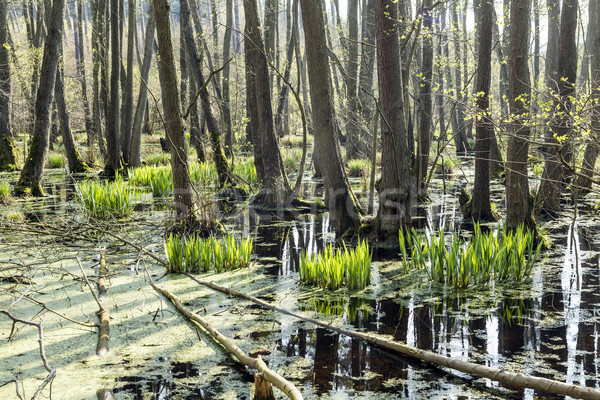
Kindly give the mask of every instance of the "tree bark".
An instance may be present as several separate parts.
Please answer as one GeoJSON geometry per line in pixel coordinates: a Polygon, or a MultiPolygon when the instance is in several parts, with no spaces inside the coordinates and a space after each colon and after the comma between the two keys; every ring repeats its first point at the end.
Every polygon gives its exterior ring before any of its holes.
{"type": "Polygon", "coordinates": [[[376,26],[377,60],[379,91],[379,104],[381,112],[382,155],[381,160],[381,184],[379,192],[379,208],[376,220],[376,230],[386,238],[396,237],[399,229],[403,226],[409,225],[411,220],[411,200],[412,196],[410,188],[409,153],[404,116],[403,87],[400,60],[400,54],[397,22],[398,18],[398,9],[394,0],[376,1],[376,26]]]}
{"type": "Polygon", "coordinates": [[[47,84],[39,86],[36,97],[35,110],[34,129],[26,161],[15,189],[16,193],[21,194],[30,193],[35,196],[43,196],[43,190],[41,185],[49,144],[49,126],[50,108],[60,53],[60,44],[62,36],[63,22],[63,15],[65,0],[54,0],[49,20],[48,33],[45,44],[40,76],[47,84]]]}
{"type": "Polygon", "coordinates": [[[11,84],[11,80],[8,39],[8,22],[7,3],[3,0],[0,5],[0,171],[13,171],[17,169],[17,162],[16,149],[13,136],[10,115],[11,84]]]}
{"type": "Polygon", "coordinates": [[[269,77],[266,55],[259,29],[260,25],[256,0],[243,0],[246,20],[245,35],[246,61],[246,77],[254,77],[247,82],[247,86],[254,85],[254,97],[251,97],[249,106],[257,109],[251,114],[259,119],[253,145],[261,147],[261,157],[263,174],[261,182],[261,190],[255,201],[267,207],[276,207],[282,205],[291,192],[291,188],[282,168],[280,161],[281,157],[275,132],[271,104],[269,77]]]}
{"type": "Polygon", "coordinates": [[[349,228],[359,226],[360,220],[361,208],[349,184],[343,165],[337,135],[339,130],[337,123],[330,80],[330,74],[323,17],[323,12],[320,2],[312,0],[301,0],[302,11],[306,48],[311,101],[314,114],[315,134],[315,148],[319,149],[319,162],[324,180],[326,195],[326,202],[337,234],[342,234],[349,228]]]}
{"type": "MultiPolygon", "coordinates": [[[[210,140],[213,147],[213,157],[219,178],[219,184],[222,189],[227,183],[237,187],[237,182],[230,170],[221,143],[221,138],[218,126],[211,109],[210,100],[201,67],[200,61],[196,47],[193,31],[190,22],[190,10],[188,0],[180,0],[180,6],[181,22],[184,26],[186,48],[190,64],[190,71],[193,71],[192,77],[196,80],[197,87],[200,89],[200,98],[203,112],[210,140]]],[[[197,29],[199,24],[196,24],[197,29]]]]}
{"type": "Polygon", "coordinates": [[[165,83],[163,94],[163,100],[165,107],[165,126],[171,146],[171,163],[173,179],[173,190],[178,222],[183,223],[187,221],[193,222],[195,207],[189,173],[187,147],[181,114],[180,99],[179,95],[171,35],[170,16],[171,10],[168,0],[153,0],[154,4],[157,36],[161,61],[160,65],[165,83]]]}
{"type": "Polygon", "coordinates": [[[121,154],[119,136],[120,110],[120,100],[119,87],[121,62],[119,25],[120,19],[119,10],[120,0],[110,0],[110,35],[111,57],[110,86],[110,101],[107,118],[107,133],[106,137],[107,145],[107,154],[104,173],[108,176],[113,176],[121,167],[121,154]]]}
{"type": "MultiPolygon", "coordinates": [[[[432,124],[433,106],[432,91],[433,69],[433,15],[431,11],[423,11],[422,21],[424,33],[423,37],[421,75],[419,102],[419,138],[417,155],[416,160],[416,172],[418,188],[417,193],[419,199],[424,199],[427,195],[427,183],[426,185],[429,158],[430,144],[430,139],[432,135],[432,124]]],[[[424,2],[424,7],[431,7],[432,1],[428,0],[424,2]]]]}
{"type": "Polygon", "coordinates": [[[506,207],[507,213],[506,220],[507,228],[514,231],[520,224],[525,224],[527,228],[534,228],[535,223],[532,217],[529,202],[529,186],[527,169],[530,131],[528,120],[530,90],[530,75],[528,62],[531,0],[516,0],[512,2],[510,34],[513,39],[510,42],[508,59],[509,71],[509,99],[510,113],[513,117],[511,124],[511,135],[508,142],[506,180],[506,207]]]}
{"type": "Polygon", "coordinates": [[[226,0],[226,16],[225,31],[223,41],[223,62],[226,63],[223,70],[222,83],[223,105],[222,104],[223,116],[223,121],[225,137],[225,153],[230,156],[233,154],[233,136],[231,116],[230,82],[230,65],[228,62],[230,55],[233,19],[233,7],[232,0],[226,0]]]}
{"type": "Polygon", "coordinates": [[[133,168],[141,166],[141,143],[142,127],[146,112],[148,96],[148,89],[147,84],[152,63],[153,49],[153,45],[156,27],[153,5],[150,1],[148,12],[148,18],[146,31],[146,35],[144,41],[144,54],[141,71],[141,81],[136,109],[132,129],[132,135],[130,153],[130,164],[133,168]]]}
{"type": "Polygon", "coordinates": [[[359,139],[358,99],[358,63],[359,59],[358,46],[359,37],[358,26],[358,0],[348,0],[348,38],[347,42],[348,54],[348,61],[346,71],[346,99],[348,106],[346,124],[346,158],[351,159],[356,158],[359,147],[359,139]]]}
{"type": "Polygon", "coordinates": [[[128,17],[127,69],[126,74],[125,89],[123,94],[124,102],[123,113],[121,123],[121,128],[120,132],[122,136],[121,141],[123,160],[126,165],[130,163],[130,153],[132,137],[132,129],[134,113],[133,92],[133,82],[134,78],[133,74],[134,54],[135,45],[134,40],[134,35],[137,35],[136,14],[136,1],[129,0],[128,17]]]}
{"type": "Polygon", "coordinates": [[[481,0],[481,22],[478,29],[479,39],[478,67],[477,78],[477,114],[476,123],[475,176],[471,212],[471,217],[476,221],[486,221],[495,220],[491,208],[489,187],[490,183],[489,172],[490,142],[494,134],[492,121],[490,116],[489,105],[491,74],[492,37],[493,13],[493,0],[481,0]]]}
{"type": "Polygon", "coordinates": [[[577,50],[576,41],[578,0],[564,0],[561,13],[558,76],[559,99],[555,105],[557,112],[551,123],[552,135],[547,138],[549,143],[548,155],[538,193],[536,207],[538,212],[554,217],[560,212],[560,197],[568,179],[568,171],[559,158],[563,158],[568,164],[571,160],[572,154],[572,124],[570,113],[572,105],[571,97],[575,95],[575,85],[577,77],[577,50]],[[557,138],[561,138],[560,142],[557,138]]]}

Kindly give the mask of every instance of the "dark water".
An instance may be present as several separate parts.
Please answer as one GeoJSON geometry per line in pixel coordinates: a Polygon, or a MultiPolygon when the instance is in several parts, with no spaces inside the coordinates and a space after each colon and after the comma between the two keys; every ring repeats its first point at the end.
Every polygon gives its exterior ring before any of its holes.
{"type": "MultiPolygon", "coordinates": [[[[566,217],[543,227],[554,242],[527,282],[491,288],[456,291],[430,284],[425,277],[416,275],[408,279],[394,267],[394,251],[374,248],[374,260],[378,260],[379,276],[370,290],[358,293],[316,291],[300,286],[297,304],[287,307],[316,315],[328,320],[341,319],[344,325],[353,329],[386,335],[412,346],[433,351],[450,357],[494,367],[591,387],[600,387],[600,218],[591,213],[579,215],[575,225],[566,217]]],[[[292,366],[301,372],[292,380],[308,398],[422,398],[477,399],[481,398],[550,399],[563,397],[528,390],[515,390],[488,380],[437,368],[347,337],[296,321],[278,324],[273,330],[242,339],[272,344],[266,359],[275,370],[284,371],[300,359],[306,362],[300,367],[292,366]]],[[[291,221],[246,210],[235,217],[234,225],[237,230],[256,238],[255,253],[262,265],[259,270],[275,282],[296,281],[300,254],[313,254],[335,240],[327,214],[303,214],[291,221]]],[[[154,376],[123,376],[110,392],[116,398],[125,393],[141,400],[151,394],[153,399],[219,399],[221,384],[219,377],[207,387],[180,385],[176,380],[197,376],[200,370],[191,363],[166,363],[154,376]]],[[[443,187],[438,181],[431,193],[432,202],[415,209],[416,226],[432,229],[461,230],[460,214],[456,200],[459,183],[443,187]]],[[[44,189],[51,195],[41,205],[32,205],[26,217],[32,221],[73,212],[72,183],[52,183],[44,189]]],[[[498,205],[502,204],[502,188],[494,188],[492,192],[498,205]]],[[[237,372],[241,380],[251,381],[250,373],[242,369],[237,372]]],[[[318,194],[318,186],[308,186],[307,193],[318,194]]],[[[587,211],[596,209],[588,204],[587,211]]]]}

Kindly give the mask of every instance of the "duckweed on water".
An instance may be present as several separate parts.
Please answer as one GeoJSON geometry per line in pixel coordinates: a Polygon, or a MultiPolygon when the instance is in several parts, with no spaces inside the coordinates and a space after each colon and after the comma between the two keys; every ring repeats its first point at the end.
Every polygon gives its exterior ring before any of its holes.
{"type": "Polygon", "coordinates": [[[488,285],[491,281],[500,282],[510,280],[520,281],[529,276],[541,250],[541,242],[535,249],[534,240],[534,235],[521,226],[513,232],[505,228],[501,231],[483,233],[479,225],[475,224],[474,235],[469,241],[462,241],[454,231],[450,244],[446,246],[444,238],[444,231],[440,229],[437,234],[425,235],[418,233],[414,228],[409,232],[399,231],[399,238],[402,263],[407,273],[412,269],[425,269],[430,280],[459,288],[463,288],[472,285],[488,285]]]}
{"type": "Polygon", "coordinates": [[[164,245],[168,263],[168,272],[173,273],[187,272],[191,273],[206,272],[213,270],[218,273],[225,271],[247,267],[250,265],[250,261],[253,248],[253,242],[252,238],[242,238],[238,241],[232,234],[222,239],[216,239],[212,238],[204,239],[196,235],[194,235],[184,238],[171,234],[166,240],[164,245]]]}
{"type": "Polygon", "coordinates": [[[300,280],[309,284],[335,290],[345,285],[351,290],[362,289],[369,285],[371,274],[371,255],[367,241],[361,241],[355,249],[348,249],[344,242],[343,249],[335,250],[332,245],[327,246],[322,253],[310,256],[308,256],[305,251],[300,258],[299,268],[300,280]]]}
{"type": "Polygon", "coordinates": [[[137,196],[137,191],[128,184],[119,176],[112,182],[100,182],[88,180],[76,184],[77,200],[82,208],[89,216],[99,219],[124,218],[132,214],[137,196]]]}

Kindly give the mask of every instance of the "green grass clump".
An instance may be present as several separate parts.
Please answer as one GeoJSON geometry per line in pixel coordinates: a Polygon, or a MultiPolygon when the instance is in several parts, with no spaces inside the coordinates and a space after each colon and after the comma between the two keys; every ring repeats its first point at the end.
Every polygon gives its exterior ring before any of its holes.
{"type": "Polygon", "coordinates": [[[249,184],[257,184],[258,180],[257,178],[257,174],[253,159],[247,159],[239,162],[234,165],[233,172],[240,177],[249,184]]]}
{"type": "Polygon", "coordinates": [[[11,187],[9,183],[5,181],[0,181],[0,204],[6,204],[10,201],[11,195],[11,187]]]}
{"type": "Polygon", "coordinates": [[[152,193],[154,197],[164,197],[171,194],[173,183],[171,167],[169,166],[144,166],[142,167],[128,170],[129,181],[137,186],[150,186],[152,193]]]}
{"type": "Polygon", "coordinates": [[[350,290],[364,289],[370,283],[371,269],[371,252],[370,254],[368,242],[364,241],[359,243],[355,249],[348,249],[344,243],[343,249],[335,250],[332,245],[327,246],[320,254],[309,256],[304,252],[300,258],[299,271],[301,281],[313,285],[318,286],[332,290],[336,290],[344,285],[350,290]]]}
{"type": "Polygon", "coordinates": [[[122,218],[126,217],[132,214],[137,196],[137,191],[121,179],[120,175],[112,182],[100,182],[89,180],[81,182],[76,185],[77,197],[77,201],[86,213],[93,218],[101,219],[122,218]]]}
{"type": "Polygon", "coordinates": [[[203,187],[215,186],[218,181],[218,176],[216,168],[214,164],[209,162],[195,162],[190,164],[190,174],[192,182],[196,185],[203,187]]]}
{"type": "Polygon", "coordinates": [[[154,153],[147,156],[145,161],[147,165],[155,166],[164,165],[169,165],[170,163],[170,153],[161,152],[159,153],[154,153]]]}
{"type": "Polygon", "coordinates": [[[48,158],[46,164],[48,168],[64,168],[65,163],[62,154],[58,153],[52,153],[48,155],[48,158]]]}
{"type": "Polygon", "coordinates": [[[204,239],[196,235],[194,235],[184,238],[171,234],[166,240],[164,245],[168,263],[167,271],[171,273],[189,272],[190,273],[206,272],[213,270],[218,273],[225,271],[247,267],[250,265],[251,256],[253,248],[253,240],[250,238],[242,238],[238,241],[232,234],[222,239],[213,239],[215,238],[204,239]]]}
{"type": "Polygon", "coordinates": [[[475,224],[474,235],[469,241],[460,240],[455,231],[449,246],[445,246],[444,231],[440,229],[437,234],[428,236],[420,234],[413,228],[410,232],[399,231],[399,239],[402,262],[407,273],[412,269],[425,269],[431,280],[458,288],[463,288],[472,285],[486,286],[492,281],[499,282],[511,280],[520,281],[529,276],[541,250],[541,242],[536,248],[534,244],[534,234],[529,231],[525,231],[522,226],[514,231],[509,231],[505,228],[501,231],[483,233],[479,225],[475,224]]]}
{"type": "Polygon", "coordinates": [[[435,172],[440,174],[445,173],[446,175],[451,174],[456,165],[455,161],[450,158],[444,157],[445,158],[440,157],[437,161],[435,167],[435,172]]]}
{"type": "Polygon", "coordinates": [[[348,176],[353,177],[367,177],[371,167],[370,161],[365,159],[353,159],[348,161],[348,176]]]}

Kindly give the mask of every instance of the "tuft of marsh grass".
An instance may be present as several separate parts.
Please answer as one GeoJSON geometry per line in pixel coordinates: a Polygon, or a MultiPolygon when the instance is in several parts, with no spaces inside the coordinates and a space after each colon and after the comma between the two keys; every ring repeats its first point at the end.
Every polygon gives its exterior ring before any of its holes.
{"type": "Polygon", "coordinates": [[[348,161],[348,176],[353,177],[364,177],[368,176],[371,166],[370,161],[365,159],[353,159],[348,161]]]}
{"type": "Polygon", "coordinates": [[[361,241],[355,249],[348,249],[344,242],[343,249],[334,249],[332,245],[327,246],[321,253],[315,255],[309,256],[304,252],[301,256],[299,266],[299,272],[301,281],[309,284],[335,290],[345,285],[350,290],[364,289],[370,283],[371,271],[371,255],[367,241],[361,241]]]}
{"type": "Polygon", "coordinates": [[[173,184],[171,166],[141,166],[143,167],[128,170],[129,181],[137,186],[150,186],[152,193],[154,197],[164,197],[170,195],[173,184]]]}
{"type": "Polygon", "coordinates": [[[124,218],[132,214],[137,196],[137,191],[124,181],[120,175],[112,182],[99,182],[91,180],[87,180],[80,182],[76,185],[77,200],[82,208],[89,216],[99,219],[124,218]]]}
{"type": "Polygon", "coordinates": [[[448,175],[452,172],[456,165],[455,161],[448,157],[443,157],[445,158],[440,157],[436,163],[434,171],[439,174],[446,173],[444,174],[448,175]]]}
{"type": "Polygon", "coordinates": [[[253,159],[246,159],[246,160],[238,162],[234,165],[233,172],[240,177],[245,181],[252,185],[258,183],[257,174],[253,159]]]}
{"type": "Polygon", "coordinates": [[[169,153],[161,152],[157,152],[159,153],[154,153],[147,156],[145,160],[146,164],[149,165],[153,166],[162,165],[169,165],[170,163],[170,155],[169,153]]]}
{"type": "Polygon", "coordinates": [[[214,164],[209,162],[195,162],[190,164],[190,174],[192,182],[197,185],[204,188],[216,185],[218,181],[218,176],[216,168],[214,164]]]}
{"type": "Polygon", "coordinates": [[[48,168],[64,168],[65,163],[64,160],[63,155],[59,153],[50,153],[47,160],[46,164],[48,168]]]}
{"type": "Polygon", "coordinates": [[[10,201],[11,195],[11,187],[9,183],[5,181],[0,181],[0,204],[6,204],[10,201]]]}
{"type": "Polygon", "coordinates": [[[253,249],[253,242],[252,238],[240,238],[238,241],[232,234],[220,239],[211,238],[205,239],[193,234],[185,239],[172,234],[164,241],[165,252],[168,263],[167,272],[172,273],[179,273],[183,271],[191,273],[206,272],[212,270],[218,273],[225,271],[247,267],[249,266],[253,249]]]}
{"type": "Polygon", "coordinates": [[[410,232],[399,231],[399,240],[402,263],[407,273],[412,269],[425,269],[431,280],[458,288],[463,288],[472,285],[486,286],[492,281],[499,282],[513,280],[520,281],[529,276],[540,252],[542,244],[534,245],[534,234],[529,231],[525,231],[522,225],[514,231],[509,231],[505,228],[501,231],[483,233],[479,224],[475,224],[473,237],[467,241],[462,241],[454,231],[449,246],[445,243],[443,230],[438,230],[437,234],[426,235],[420,234],[413,228],[410,232]]]}

